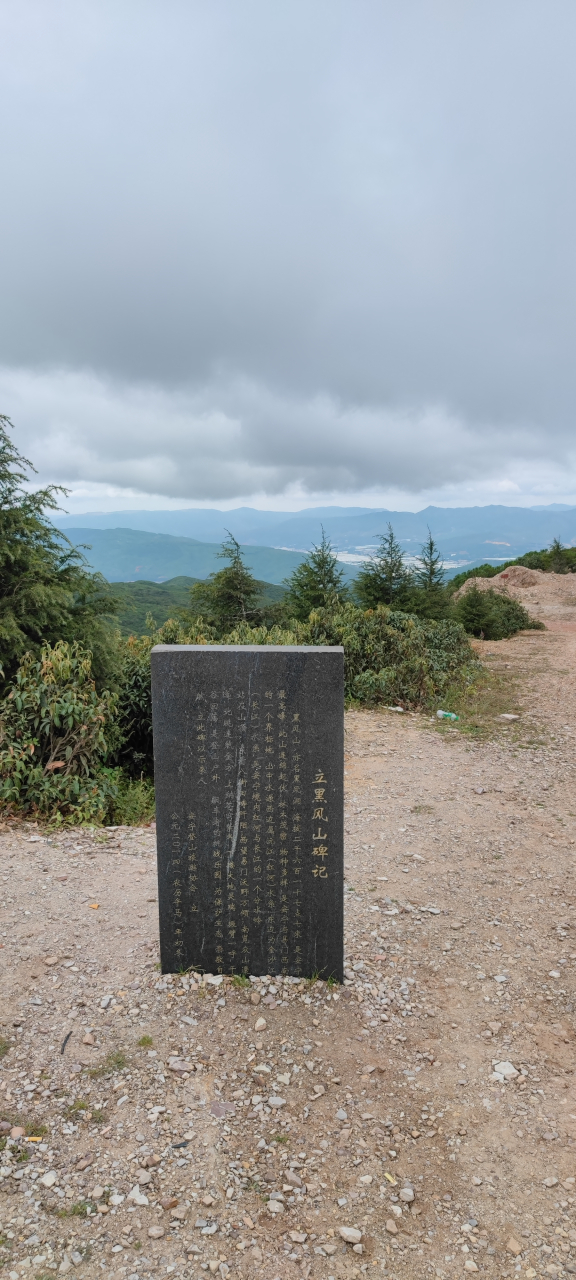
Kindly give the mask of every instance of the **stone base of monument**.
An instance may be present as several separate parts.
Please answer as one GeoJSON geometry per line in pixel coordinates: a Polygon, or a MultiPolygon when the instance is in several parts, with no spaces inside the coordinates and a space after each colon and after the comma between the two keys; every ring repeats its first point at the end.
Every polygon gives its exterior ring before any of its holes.
{"type": "Polygon", "coordinates": [[[201,973],[312,977],[343,979],[343,755],[344,653],[339,647],[241,646],[160,646],[152,650],[152,685],[161,951],[162,972],[180,972],[193,968],[201,973]]]}

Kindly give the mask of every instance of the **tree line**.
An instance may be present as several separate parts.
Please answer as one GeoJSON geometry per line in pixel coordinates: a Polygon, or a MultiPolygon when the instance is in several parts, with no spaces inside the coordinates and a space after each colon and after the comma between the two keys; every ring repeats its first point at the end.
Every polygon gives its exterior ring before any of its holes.
{"type": "Polygon", "coordinates": [[[478,664],[466,634],[496,638],[532,624],[525,610],[513,600],[492,591],[469,591],[455,603],[430,531],[414,567],[408,567],[391,525],[380,539],[375,555],[362,565],[353,583],[345,584],[343,570],[326,534],[286,581],[284,599],[273,604],[262,600],[262,585],[253,576],[236,539],[229,533],[221,549],[222,568],[191,588],[188,605],[160,628],[148,617],[146,635],[123,638],[115,619],[120,603],[109,583],[89,566],[84,555],[49,520],[65,491],[53,485],[30,492],[31,463],[18,452],[10,435],[11,422],[0,415],[0,805],[6,812],[35,814],[55,822],[138,822],[153,813],[153,756],[150,684],[150,652],[154,643],[308,644],[344,646],[346,698],[359,704],[429,708],[478,676],[478,664]]]}

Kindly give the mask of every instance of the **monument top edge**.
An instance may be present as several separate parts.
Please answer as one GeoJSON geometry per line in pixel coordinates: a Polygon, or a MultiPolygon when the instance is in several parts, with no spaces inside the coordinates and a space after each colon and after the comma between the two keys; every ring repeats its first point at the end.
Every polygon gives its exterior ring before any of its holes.
{"type": "Polygon", "coordinates": [[[214,644],[192,645],[167,645],[161,644],[153,647],[150,653],[200,652],[243,653],[247,652],[270,653],[289,653],[293,652],[304,653],[319,653],[344,654],[343,646],[333,646],[249,645],[222,645],[214,644]]]}

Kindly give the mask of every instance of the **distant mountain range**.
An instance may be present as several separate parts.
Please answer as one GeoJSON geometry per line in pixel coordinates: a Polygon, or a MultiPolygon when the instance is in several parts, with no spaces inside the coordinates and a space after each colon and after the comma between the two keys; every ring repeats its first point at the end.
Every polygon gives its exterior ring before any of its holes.
{"type": "Polygon", "coordinates": [[[360,560],[371,553],[390,522],[408,559],[417,556],[430,528],[449,572],[484,562],[498,563],[549,545],[555,536],[566,546],[576,546],[576,508],[556,503],[546,507],[519,508],[496,505],[466,508],[441,508],[430,506],[417,513],[366,508],[319,507],[297,512],[271,512],[244,507],[229,511],[198,509],[163,511],[88,512],[81,515],[58,515],[54,521],[74,543],[92,543],[87,559],[111,581],[166,579],[182,575],[203,578],[223,565],[215,555],[228,530],[248,549],[247,560],[257,578],[278,585],[289,575],[309,549],[320,541],[323,528],[343,561],[347,579],[353,576],[360,560]]]}
{"type": "MultiPolygon", "coordinates": [[[[104,529],[65,527],[65,532],[70,541],[81,548],[89,564],[111,582],[137,582],[142,580],[156,582],[177,578],[204,579],[211,573],[224,567],[224,562],[217,556],[222,544],[202,542],[194,539],[125,528],[104,529]]],[[[302,554],[264,546],[248,546],[246,550],[245,561],[252,571],[256,579],[266,584],[280,585],[304,558],[302,554]]]]}

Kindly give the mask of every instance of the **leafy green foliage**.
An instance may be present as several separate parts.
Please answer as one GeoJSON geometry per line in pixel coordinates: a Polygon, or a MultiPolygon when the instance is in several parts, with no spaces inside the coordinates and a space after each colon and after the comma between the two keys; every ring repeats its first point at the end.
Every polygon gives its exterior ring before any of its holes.
{"type": "Polygon", "coordinates": [[[532,618],[521,604],[507,595],[492,589],[483,590],[473,587],[462,595],[453,610],[454,616],[462,625],[468,634],[491,640],[507,638],[521,630],[530,629],[545,629],[541,622],[532,618]]]}
{"type": "Polygon", "coordinates": [[[46,519],[45,511],[58,509],[58,495],[66,491],[52,485],[30,494],[22,487],[33,465],[17,451],[8,434],[11,423],[5,415],[0,415],[0,678],[7,682],[12,678],[23,655],[28,651],[38,656],[42,647],[59,641],[80,642],[92,650],[94,674],[99,686],[113,674],[115,664],[114,639],[109,615],[115,611],[116,603],[104,578],[88,570],[81,552],[46,519]]]}
{"type": "MultiPolygon", "coordinates": [[[[475,668],[475,659],[462,628],[457,622],[446,620],[437,623],[420,619],[384,608],[364,611],[349,602],[336,603],[335,607],[312,611],[307,622],[301,624],[295,620],[289,629],[257,627],[241,624],[223,638],[229,644],[286,645],[343,645],[345,653],[345,689],[347,698],[370,703],[401,703],[406,706],[420,706],[440,696],[447,683],[475,668]]],[[[150,638],[148,653],[154,643],[210,643],[200,620],[191,633],[182,624],[168,623],[150,638]]]]}
{"type": "Polygon", "coordinates": [[[502,569],[512,564],[520,564],[533,569],[539,569],[545,572],[566,573],[576,573],[576,547],[563,547],[560,540],[556,538],[548,549],[526,553],[514,561],[508,562],[502,569]]]}
{"type": "MultiPolygon", "coordinates": [[[[292,620],[288,627],[253,626],[245,622],[219,637],[223,643],[261,645],[343,645],[345,652],[345,686],[347,698],[369,704],[392,703],[414,708],[434,701],[451,682],[468,678],[476,661],[461,626],[452,620],[431,621],[384,608],[364,611],[351,603],[335,599],[330,607],[312,611],[307,621],[292,620]]],[[[195,617],[189,625],[183,620],[170,620],[147,636],[129,641],[130,661],[138,666],[138,674],[120,693],[121,728],[124,739],[119,755],[125,761],[133,750],[152,768],[150,653],[155,644],[209,644],[215,641],[214,629],[201,617],[195,617]],[[134,707],[130,703],[130,689],[137,689],[134,707]]]]}
{"type": "Polygon", "coordinates": [[[102,767],[109,745],[106,729],[112,730],[116,699],[110,692],[97,693],[91,670],[91,657],[76,643],[60,642],[53,647],[45,645],[38,660],[29,652],[24,657],[8,694],[0,705],[0,801],[7,807],[69,822],[102,821],[117,790],[113,776],[102,767]]]}
{"type": "Polygon", "coordinates": [[[115,825],[138,826],[150,823],[154,817],[155,811],[155,798],[153,784],[149,777],[143,775],[138,779],[133,779],[127,776],[123,770],[117,770],[116,775],[116,792],[111,808],[111,819],[115,825]]]}
{"type": "MultiPolygon", "coordinates": [[[[155,638],[158,633],[154,628],[152,636],[130,637],[123,645],[122,675],[116,711],[117,735],[117,748],[114,755],[114,763],[123,769],[128,777],[139,778],[143,774],[149,777],[153,774],[152,716],[150,685],[150,651],[153,644],[161,641],[155,638]]],[[[169,629],[179,624],[167,623],[169,629]]]]}
{"type": "Polygon", "coordinates": [[[343,645],[345,654],[345,688],[348,697],[368,704],[381,703],[417,707],[429,704],[442,695],[445,688],[456,676],[465,680],[475,669],[475,659],[463,630],[458,623],[447,620],[437,622],[419,619],[413,616],[381,607],[373,611],[362,611],[351,605],[346,605],[337,612],[319,611],[311,616],[306,631],[310,638],[298,643],[343,645]]]}
{"type": "Polygon", "coordinates": [[[347,597],[347,590],[343,585],[344,571],[338,568],[338,562],[331,545],[323,530],[320,546],[315,546],[305,559],[285,582],[286,590],[283,612],[284,618],[294,618],[302,622],[306,620],[312,610],[325,607],[336,601],[347,597]]]}
{"type": "Polygon", "coordinates": [[[515,559],[496,565],[485,563],[454,576],[449,583],[449,589],[452,594],[458,590],[468,579],[475,577],[491,578],[511,567],[518,565],[547,572],[564,573],[576,573],[576,547],[564,548],[558,539],[554,539],[550,548],[537,551],[530,551],[515,559]]]}

